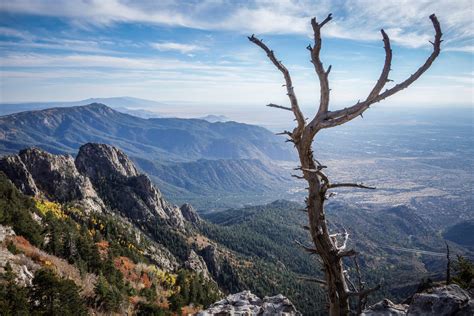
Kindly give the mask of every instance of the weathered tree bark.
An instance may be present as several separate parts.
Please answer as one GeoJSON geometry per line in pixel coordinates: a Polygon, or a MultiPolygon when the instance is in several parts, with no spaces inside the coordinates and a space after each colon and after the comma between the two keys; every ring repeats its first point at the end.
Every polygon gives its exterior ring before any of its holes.
{"type": "Polygon", "coordinates": [[[306,210],[308,215],[309,231],[315,248],[303,246],[307,251],[320,256],[326,280],[312,279],[305,280],[326,284],[329,301],[329,314],[335,316],[350,314],[349,297],[355,297],[359,299],[359,304],[366,301],[366,296],[380,287],[365,289],[361,287],[361,281],[357,289],[348,278],[344,269],[343,258],[356,255],[355,251],[347,248],[348,233],[330,234],[325,215],[324,204],[327,198],[329,190],[341,187],[350,187],[368,189],[375,189],[359,183],[331,183],[327,176],[323,171],[324,167],[313,157],[312,144],[315,136],[320,130],[341,125],[359,116],[373,104],[382,100],[406,88],[416,80],[429,68],[440,52],[441,38],[442,34],[438,20],[434,14],[430,16],[435,32],[433,51],[421,67],[404,81],[380,93],[387,82],[391,81],[388,77],[391,67],[392,53],[389,37],[382,28],[381,32],[385,51],[385,63],[379,78],[372,90],[366,99],[342,110],[329,111],[329,100],[330,92],[328,79],[331,67],[325,69],[320,59],[320,53],[322,45],[321,34],[322,27],[332,19],[331,13],[319,24],[314,17],[311,21],[314,37],[314,46],[308,45],[308,49],[320,84],[320,99],[318,111],[314,118],[308,123],[299,107],[289,71],[275,56],[274,52],[267,47],[261,40],[252,35],[248,39],[265,51],[269,59],[284,76],[285,85],[290,102],[290,107],[273,104],[268,104],[268,106],[293,112],[297,124],[293,131],[285,131],[281,134],[289,135],[289,141],[293,142],[298,153],[301,166],[295,169],[302,171],[303,175],[295,177],[304,178],[308,184],[308,195],[306,199],[306,210]]]}

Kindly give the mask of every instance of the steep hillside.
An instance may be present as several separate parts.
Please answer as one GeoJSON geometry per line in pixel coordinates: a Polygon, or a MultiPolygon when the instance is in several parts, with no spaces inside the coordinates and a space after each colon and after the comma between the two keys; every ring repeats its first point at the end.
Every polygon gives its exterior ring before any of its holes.
{"type": "Polygon", "coordinates": [[[179,311],[184,305],[207,306],[221,295],[215,283],[174,257],[167,249],[125,219],[113,214],[87,211],[81,208],[49,201],[38,197],[33,198],[23,195],[0,171],[0,308],[2,315],[57,314],[73,315],[100,314],[114,315],[133,314],[148,314],[171,315],[171,311],[179,311]],[[189,293],[201,293],[191,297],[189,293]]]}
{"type": "MultiPolygon", "coordinates": [[[[359,261],[363,269],[365,278],[370,284],[382,283],[382,289],[373,299],[384,297],[400,300],[414,293],[422,277],[438,278],[443,279],[445,270],[444,240],[438,232],[425,223],[421,217],[412,209],[401,206],[374,212],[369,209],[360,208],[341,203],[331,202],[327,214],[333,233],[340,232],[345,228],[351,237],[349,246],[360,252],[359,261]]],[[[247,256],[251,261],[260,259],[282,265],[291,272],[301,275],[313,276],[321,273],[317,261],[294,242],[311,245],[307,231],[303,227],[307,223],[306,215],[299,204],[285,201],[277,201],[267,205],[228,210],[204,215],[205,219],[213,224],[204,221],[201,227],[203,234],[233,250],[247,256]]],[[[466,249],[453,247],[452,252],[470,255],[466,249]]],[[[289,298],[299,307],[300,303],[298,298],[288,294],[289,298]]],[[[348,263],[350,273],[354,273],[352,262],[348,263]]]]}
{"type": "MultiPolygon", "coordinates": [[[[71,156],[55,155],[36,149],[26,149],[17,154],[0,158],[0,170],[5,172],[10,180],[0,171],[0,206],[0,228],[2,239],[0,246],[0,267],[6,267],[0,281],[0,292],[11,288],[13,280],[23,279],[23,286],[35,285],[35,277],[51,270],[55,273],[47,277],[60,283],[69,280],[74,282],[73,292],[82,307],[95,311],[119,313],[158,310],[162,313],[179,310],[184,305],[204,306],[216,300],[221,292],[234,292],[250,289],[261,296],[283,294],[296,298],[299,309],[317,315],[324,299],[318,284],[308,285],[298,280],[296,273],[269,257],[248,259],[247,252],[235,250],[216,240],[205,238],[197,229],[205,224],[188,203],[179,209],[167,202],[146,175],[140,174],[134,164],[123,152],[112,146],[88,143],[82,146],[75,160],[71,156]],[[31,197],[26,196],[14,187],[13,183],[22,191],[31,197]],[[79,288],[88,289],[80,293],[79,288]],[[1,288],[6,283],[8,288],[1,288]]],[[[27,302],[35,299],[25,294],[22,299],[27,302]]]]}

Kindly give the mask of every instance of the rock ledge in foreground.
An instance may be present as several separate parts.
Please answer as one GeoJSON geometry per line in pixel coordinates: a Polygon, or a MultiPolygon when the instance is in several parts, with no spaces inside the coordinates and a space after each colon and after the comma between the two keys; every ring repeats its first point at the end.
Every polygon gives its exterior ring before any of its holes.
{"type": "Polygon", "coordinates": [[[280,294],[272,297],[265,297],[261,299],[249,291],[244,291],[236,294],[232,294],[221,300],[213,304],[207,310],[201,311],[196,315],[200,316],[218,315],[222,316],[226,315],[239,316],[251,316],[255,315],[262,316],[278,315],[283,316],[298,316],[303,315],[297,311],[295,307],[289,299],[280,294]]]}

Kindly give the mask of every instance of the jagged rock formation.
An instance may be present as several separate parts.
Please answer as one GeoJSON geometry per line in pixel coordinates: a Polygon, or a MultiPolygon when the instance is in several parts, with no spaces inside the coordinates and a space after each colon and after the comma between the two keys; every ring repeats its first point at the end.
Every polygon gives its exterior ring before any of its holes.
{"type": "Polygon", "coordinates": [[[88,178],[78,172],[75,166],[73,157],[66,155],[54,155],[36,148],[31,148],[20,151],[18,155],[8,156],[0,158],[0,168],[21,191],[26,194],[44,198],[62,203],[68,202],[82,206],[85,210],[100,211],[104,210],[105,206],[97,194],[88,178]]]}
{"type": "Polygon", "coordinates": [[[0,159],[0,170],[4,172],[9,179],[14,183],[16,187],[26,195],[37,196],[39,193],[39,191],[32,176],[26,167],[19,155],[12,155],[10,156],[5,156],[0,159]]]}
{"type": "Polygon", "coordinates": [[[221,271],[220,259],[217,253],[217,251],[216,247],[212,245],[208,245],[199,252],[201,256],[205,262],[209,272],[216,278],[218,277],[221,271]]]}
{"type": "Polygon", "coordinates": [[[196,211],[191,204],[187,203],[184,203],[180,208],[180,210],[184,218],[184,219],[193,224],[197,224],[197,223],[201,222],[201,218],[199,216],[196,211]]]}
{"type": "Polygon", "coordinates": [[[206,264],[203,258],[197,254],[194,250],[191,250],[188,260],[185,262],[184,266],[189,269],[198,273],[202,274],[205,279],[207,280],[211,280],[212,278],[210,274],[206,264]]]}
{"type": "Polygon", "coordinates": [[[135,221],[147,221],[152,217],[156,216],[169,221],[173,226],[182,228],[184,224],[184,219],[179,208],[170,204],[162,198],[162,195],[147,176],[143,174],[139,174],[133,162],[120,150],[112,146],[101,144],[95,144],[89,143],[80,147],[76,160],[76,166],[79,171],[90,179],[104,201],[113,209],[119,210],[121,214],[135,221]]]}
{"type": "MultiPolygon", "coordinates": [[[[180,209],[164,200],[161,194],[146,175],[140,174],[134,164],[122,151],[110,145],[88,143],[81,147],[75,161],[70,155],[55,155],[36,148],[23,149],[18,155],[5,156],[0,159],[0,168],[15,185],[25,194],[63,203],[72,203],[80,206],[84,209],[98,212],[105,211],[111,211],[116,212],[136,222],[143,222],[155,217],[165,220],[173,227],[184,229],[184,218],[180,209]]],[[[190,209],[186,208],[187,217],[192,218],[190,209]]]]}
{"type": "Polygon", "coordinates": [[[244,291],[239,293],[230,295],[223,299],[213,304],[207,309],[198,313],[197,316],[220,315],[230,315],[234,316],[247,315],[260,315],[264,316],[277,315],[287,316],[296,315],[301,315],[301,313],[297,311],[294,305],[289,300],[289,299],[280,294],[272,297],[265,297],[261,299],[249,291],[244,291]]]}
{"type": "Polygon", "coordinates": [[[417,293],[413,296],[409,305],[403,304],[395,304],[386,299],[371,306],[365,310],[360,314],[364,316],[387,315],[407,315],[411,316],[422,315],[434,315],[457,316],[463,316],[474,315],[474,302],[469,292],[464,290],[457,285],[452,284],[450,285],[432,288],[420,293],[417,293]]]}

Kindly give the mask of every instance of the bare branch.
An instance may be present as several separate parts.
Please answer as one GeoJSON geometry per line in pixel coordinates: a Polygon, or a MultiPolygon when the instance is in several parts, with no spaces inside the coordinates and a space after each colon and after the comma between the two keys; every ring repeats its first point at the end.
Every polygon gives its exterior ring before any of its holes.
{"type": "Polygon", "coordinates": [[[318,253],[316,249],[306,246],[297,240],[295,240],[295,243],[299,246],[301,247],[306,251],[312,254],[316,254],[318,253]]]}
{"type": "Polygon", "coordinates": [[[305,120],[303,115],[299,107],[297,99],[294,90],[291,77],[289,72],[285,66],[275,57],[274,52],[267,47],[263,42],[253,35],[248,38],[249,40],[261,48],[265,51],[268,57],[277,68],[283,75],[285,80],[285,85],[287,90],[287,94],[290,100],[291,105],[291,109],[293,112],[297,122],[297,127],[294,132],[295,139],[301,135],[305,125],[305,120]]]}
{"type": "Polygon", "coordinates": [[[349,235],[345,229],[343,230],[345,231],[343,236],[344,238],[343,243],[338,249],[342,251],[344,251],[346,249],[348,240],[349,239],[349,235]]]}
{"type": "Polygon", "coordinates": [[[350,296],[354,296],[365,297],[369,295],[371,293],[376,291],[381,288],[380,284],[376,286],[375,287],[363,290],[356,292],[347,292],[347,295],[350,296]]]}
{"type": "Polygon", "coordinates": [[[338,252],[338,257],[348,257],[357,255],[357,252],[355,250],[351,249],[349,250],[347,250],[338,252]]]}
{"type": "MultiPolygon", "coordinates": [[[[318,112],[312,122],[315,121],[317,116],[327,112],[329,104],[329,94],[330,90],[329,88],[328,77],[331,67],[328,68],[328,71],[325,71],[322,63],[320,57],[320,53],[322,45],[321,32],[321,28],[328,22],[332,19],[332,14],[329,14],[323,22],[319,23],[316,20],[316,18],[311,19],[311,24],[313,29],[314,37],[314,47],[310,49],[310,45],[308,48],[311,53],[311,61],[313,64],[320,83],[320,102],[318,112]]],[[[313,125],[310,122],[309,126],[313,125]]]]}
{"type": "Polygon", "coordinates": [[[293,111],[292,108],[287,107],[271,103],[266,106],[271,107],[272,107],[281,109],[291,111],[293,111]]]}
{"type": "Polygon", "coordinates": [[[293,174],[290,176],[293,177],[297,179],[305,179],[304,176],[301,176],[293,174]]]}
{"type": "Polygon", "coordinates": [[[323,118],[323,121],[319,124],[319,128],[327,128],[337,126],[347,122],[359,116],[373,104],[382,100],[408,87],[415,81],[425,72],[429,69],[433,62],[438,56],[440,52],[441,40],[442,34],[439,22],[434,14],[430,15],[430,16],[435,32],[435,39],[433,43],[433,50],[431,54],[427,59],[423,65],[418,68],[418,70],[404,81],[396,85],[390,89],[385,90],[383,93],[379,94],[386,82],[389,81],[388,74],[390,70],[391,56],[391,51],[389,38],[382,29],[382,35],[384,38],[384,43],[386,57],[383,70],[376,84],[366,100],[362,102],[359,102],[352,106],[341,110],[328,112],[323,118]]]}
{"type": "Polygon", "coordinates": [[[385,53],[385,60],[383,69],[379,78],[376,84],[365,101],[370,100],[376,97],[388,81],[388,76],[391,68],[392,52],[389,38],[388,36],[383,29],[381,29],[381,33],[383,38],[385,53]]]}
{"type": "Polygon", "coordinates": [[[367,186],[361,183],[336,183],[332,184],[328,184],[327,187],[329,189],[337,188],[342,187],[352,187],[366,189],[376,189],[375,187],[367,186]]]}
{"type": "Polygon", "coordinates": [[[285,130],[285,131],[278,133],[274,134],[277,135],[287,135],[291,137],[292,135],[292,133],[288,131],[285,130]]]}
{"type": "Polygon", "coordinates": [[[305,281],[318,283],[323,285],[327,285],[327,282],[323,280],[315,278],[305,277],[299,276],[301,277],[296,277],[300,280],[305,281]]]}

